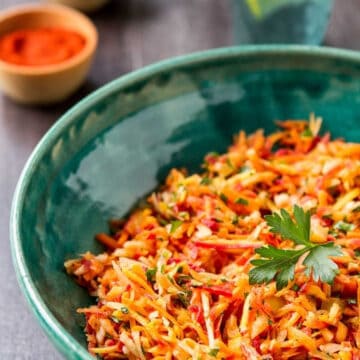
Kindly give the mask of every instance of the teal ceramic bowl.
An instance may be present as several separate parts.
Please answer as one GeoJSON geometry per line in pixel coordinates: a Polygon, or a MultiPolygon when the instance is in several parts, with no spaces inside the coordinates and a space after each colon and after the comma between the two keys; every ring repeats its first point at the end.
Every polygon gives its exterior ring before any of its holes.
{"type": "Polygon", "coordinates": [[[324,48],[291,46],[271,47],[243,47],[212,50],[166,61],[140,70],[113,81],[86,98],[64,115],[48,132],[33,152],[22,174],[14,196],[11,220],[11,239],[14,263],[20,285],[39,322],[58,349],[69,359],[93,359],[86,351],[86,340],[81,328],[83,321],[75,310],[91,303],[92,299],[65,274],[63,266],[64,261],[88,250],[102,251],[94,240],[94,234],[107,230],[107,220],[112,217],[122,217],[142,198],[161,183],[170,168],[175,166],[186,167],[193,171],[197,170],[205,153],[212,151],[224,151],[232,139],[232,135],[241,129],[252,131],[260,127],[270,132],[274,127],[273,119],[308,118],[310,111],[325,118],[324,127],[335,135],[353,141],[360,141],[360,55],[354,52],[324,48]]]}

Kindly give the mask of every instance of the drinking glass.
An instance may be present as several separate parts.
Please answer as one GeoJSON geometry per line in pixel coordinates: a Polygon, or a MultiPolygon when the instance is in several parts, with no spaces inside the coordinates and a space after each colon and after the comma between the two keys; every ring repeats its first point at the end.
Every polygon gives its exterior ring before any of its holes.
{"type": "Polygon", "coordinates": [[[325,34],[333,4],[333,0],[233,0],[234,39],[236,44],[263,43],[281,43],[308,44],[317,45],[321,43],[325,34]]]}

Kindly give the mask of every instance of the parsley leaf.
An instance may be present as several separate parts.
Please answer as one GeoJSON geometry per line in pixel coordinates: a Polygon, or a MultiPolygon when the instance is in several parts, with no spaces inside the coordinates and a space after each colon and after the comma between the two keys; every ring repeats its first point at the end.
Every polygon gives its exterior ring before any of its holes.
{"type": "Polygon", "coordinates": [[[281,208],[280,214],[274,213],[271,215],[266,215],[265,219],[267,223],[270,227],[270,231],[274,233],[280,234],[284,239],[288,239],[293,240],[295,244],[302,245],[307,245],[311,244],[310,239],[310,211],[304,212],[302,208],[296,205],[295,204],[294,211],[294,217],[297,222],[292,221],[290,214],[285,210],[281,208]]]}
{"type": "Polygon", "coordinates": [[[202,185],[207,185],[211,184],[212,180],[210,178],[206,177],[202,178],[202,179],[200,183],[202,185]]]}
{"type": "Polygon", "coordinates": [[[308,126],[301,134],[302,137],[313,137],[313,134],[310,128],[308,126]]]}
{"type": "Polygon", "coordinates": [[[235,214],[232,219],[232,223],[233,225],[237,225],[239,220],[239,216],[236,214],[235,214]]]}
{"type": "Polygon", "coordinates": [[[220,194],[220,199],[226,204],[227,204],[228,200],[227,196],[225,194],[221,193],[220,194]]]}
{"type": "Polygon", "coordinates": [[[228,158],[226,159],[226,163],[232,170],[234,167],[230,159],[228,158]]]}
{"type": "Polygon", "coordinates": [[[247,205],[249,204],[248,200],[243,198],[237,198],[235,201],[236,204],[247,205]]]}
{"type": "Polygon", "coordinates": [[[208,354],[209,356],[216,357],[219,351],[219,349],[217,348],[214,348],[210,349],[210,350],[208,354]]]}
{"type": "Polygon", "coordinates": [[[312,275],[315,281],[320,280],[327,283],[332,283],[338,271],[338,266],[328,256],[338,256],[342,254],[339,248],[332,243],[317,244],[310,242],[310,211],[305,212],[300,206],[295,206],[293,211],[295,220],[294,222],[289,213],[283,209],[280,211],[280,215],[276,213],[265,216],[267,223],[270,227],[271,232],[279,234],[285,239],[290,239],[297,245],[303,245],[302,249],[290,250],[279,249],[272,246],[262,247],[254,251],[263,258],[250,261],[254,266],[249,273],[249,278],[250,284],[265,283],[275,280],[277,289],[281,289],[287,285],[289,281],[294,280],[295,275],[294,271],[297,263],[302,255],[307,254],[303,262],[306,268],[307,275],[312,275]]]}
{"type": "Polygon", "coordinates": [[[157,270],[156,266],[155,268],[150,268],[146,270],[146,277],[148,282],[153,283],[155,282],[155,278],[157,270]]]}
{"type": "Polygon", "coordinates": [[[329,259],[329,256],[338,256],[342,254],[339,248],[335,247],[333,243],[325,243],[320,246],[316,246],[312,248],[307,256],[304,260],[303,264],[307,267],[306,272],[309,276],[312,270],[312,276],[315,281],[320,280],[327,283],[332,284],[335,277],[338,272],[338,267],[333,261],[329,259]]]}
{"type": "Polygon", "coordinates": [[[295,266],[300,256],[304,254],[307,250],[288,250],[278,249],[272,246],[267,247],[262,247],[254,251],[263,257],[262,259],[251,260],[251,264],[255,265],[255,267],[249,271],[249,278],[250,284],[261,283],[268,283],[275,279],[277,288],[279,290],[286,286],[288,282],[294,280],[294,274],[295,266]]]}

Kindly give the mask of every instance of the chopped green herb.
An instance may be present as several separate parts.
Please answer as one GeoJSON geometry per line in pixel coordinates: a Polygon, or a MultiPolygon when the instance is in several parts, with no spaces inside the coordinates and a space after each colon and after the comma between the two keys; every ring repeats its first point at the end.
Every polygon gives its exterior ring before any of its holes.
{"type": "Polygon", "coordinates": [[[171,252],[166,249],[164,249],[162,253],[162,255],[165,259],[169,259],[171,256],[172,255],[171,252]]]}
{"type": "Polygon", "coordinates": [[[226,163],[232,170],[234,167],[230,159],[228,158],[226,159],[226,163]]]}
{"type": "Polygon", "coordinates": [[[188,275],[179,275],[176,280],[177,282],[180,286],[186,283],[192,279],[192,277],[188,275]]]}
{"type": "Polygon", "coordinates": [[[236,213],[232,219],[232,223],[233,225],[237,225],[239,220],[239,218],[237,214],[236,213]]]}
{"type": "Polygon", "coordinates": [[[252,169],[248,166],[244,165],[240,167],[238,172],[241,173],[246,172],[251,170],[252,169]]]}
{"type": "Polygon", "coordinates": [[[181,211],[183,212],[179,212],[179,217],[183,220],[188,220],[190,217],[189,213],[185,211],[181,211]]]}
{"type": "Polygon", "coordinates": [[[360,206],[358,206],[351,211],[354,212],[357,213],[355,212],[360,212],[360,206]]]}
{"type": "Polygon", "coordinates": [[[170,233],[174,233],[183,223],[183,222],[179,220],[175,220],[171,222],[171,224],[170,233]]]}
{"type": "Polygon", "coordinates": [[[355,255],[358,257],[360,257],[360,249],[356,249],[355,251],[355,255]]]}
{"type": "Polygon", "coordinates": [[[236,204],[247,205],[249,204],[248,200],[247,200],[243,198],[237,198],[235,201],[236,204]]]}
{"type": "Polygon", "coordinates": [[[168,274],[167,277],[169,281],[173,284],[175,283],[173,278],[168,274]]]}
{"type": "Polygon", "coordinates": [[[192,295],[192,293],[191,291],[188,291],[184,292],[179,292],[177,295],[177,299],[181,304],[183,307],[187,308],[190,304],[190,299],[192,295]]]}
{"type": "Polygon", "coordinates": [[[176,272],[180,274],[181,273],[183,272],[183,266],[180,266],[178,267],[176,272]]]}
{"type": "Polygon", "coordinates": [[[163,274],[165,273],[165,265],[163,265],[165,264],[161,265],[160,271],[162,275],[163,274]]]}
{"type": "Polygon", "coordinates": [[[123,314],[129,314],[129,309],[127,307],[123,306],[124,307],[120,307],[122,308],[120,309],[123,314]]]}
{"type": "Polygon", "coordinates": [[[207,185],[211,184],[212,181],[213,180],[207,177],[205,177],[203,178],[202,179],[200,183],[202,185],[207,185]]]}
{"type": "Polygon", "coordinates": [[[334,228],[335,229],[339,230],[345,233],[354,229],[354,224],[351,224],[344,221],[337,221],[339,222],[335,223],[334,228]]]}
{"type": "Polygon", "coordinates": [[[313,134],[309,127],[307,127],[301,134],[302,137],[313,137],[313,134]]]}
{"type": "Polygon", "coordinates": [[[295,284],[292,286],[292,290],[297,291],[300,289],[299,285],[295,284]]]}
{"type": "Polygon", "coordinates": [[[209,356],[216,357],[219,351],[219,348],[214,348],[210,349],[210,350],[208,354],[209,356]]]}
{"type": "Polygon", "coordinates": [[[288,282],[293,280],[295,275],[294,270],[297,263],[303,254],[308,254],[302,262],[306,269],[305,272],[309,277],[311,274],[315,282],[319,280],[331,284],[338,271],[338,267],[328,256],[338,256],[342,254],[341,249],[330,242],[322,244],[315,244],[310,241],[310,211],[305,212],[300,206],[295,205],[294,210],[294,215],[295,221],[293,221],[289,213],[285,210],[281,208],[280,215],[276,213],[265,216],[266,222],[270,227],[270,231],[274,233],[279,234],[285,239],[290,239],[297,245],[301,245],[302,249],[290,250],[279,249],[272,246],[262,247],[255,250],[257,254],[262,255],[260,259],[250,261],[255,267],[249,271],[250,284],[263,283],[268,283],[273,280],[276,280],[276,285],[278,290],[286,286],[288,282]]]}
{"type": "Polygon", "coordinates": [[[227,204],[228,200],[227,196],[225,194],[221,193],[220,194],[220,199],[226,204],[227,204]]]}
{"type": "Polygon", "coordinates": [[[153,283],[155,282],[155,278],[157,270],[156,266],[155,268],[147,269],[146,272],[146,277],[148,282],[153,283]]]}
{"type": "Polygon", "coordinates": [[[217,223],[221,223],[224,221],[222,219],[218,218],[214,218],[214,222],[215,220],[217,223]]]}

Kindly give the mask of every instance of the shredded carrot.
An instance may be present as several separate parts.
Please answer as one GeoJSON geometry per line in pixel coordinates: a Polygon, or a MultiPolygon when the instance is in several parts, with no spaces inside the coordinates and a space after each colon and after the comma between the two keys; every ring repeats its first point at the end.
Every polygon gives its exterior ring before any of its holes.
{"type": "Polygon", "coordinates": [[[98,234],[97,238],[108,250],[99,256],[88,253],[77,259],[64,263],[68,273],[98,299],[95,305],[78,310],[85,316],[89,352],[104,359],[154,359],[158,360],[219,359],[360,359],[360,353],[360,153],[358,144],[347,143],[340,139],[331,140],[330,135],[320,135],[321,119],[311,116],[309,122],[290,120],[279,123],[280,130],[267,136],[260,130],[248,136],[242,130],[225,154],[209,153],[205,158],[204,173],[187,175],[185,171],[173,169],[168,175],[164,186],[150,196],[145,207],[137,210],[127,219],[111,222],[115,235],[98,234]],[[263,285],[250,285],[248,275],[253,266],[250,261],[257,258],[255,250],[265,244],[284,249],[292,249],[295,243],[271,232],[263,216],[280,209],[291,210],[295,204],[311,212],[311,242],[322,244],[330,241],[341,247],[343,255],[332,258],[339,270],[332,285],[315,281],[299,262],[296,267],[294,279],[283,289],[277,290],[274,281],[263,285]]]}

